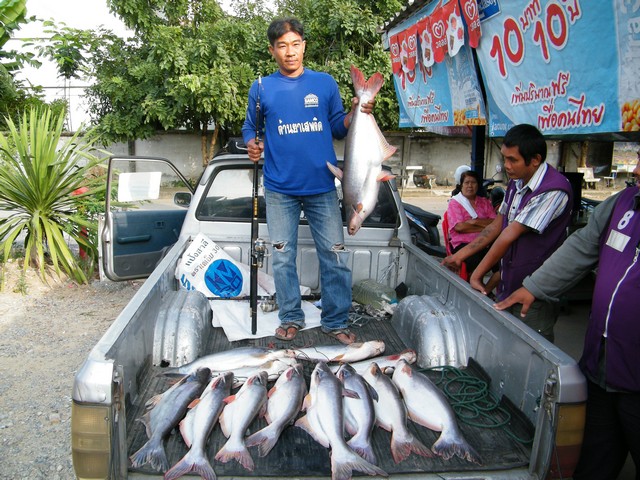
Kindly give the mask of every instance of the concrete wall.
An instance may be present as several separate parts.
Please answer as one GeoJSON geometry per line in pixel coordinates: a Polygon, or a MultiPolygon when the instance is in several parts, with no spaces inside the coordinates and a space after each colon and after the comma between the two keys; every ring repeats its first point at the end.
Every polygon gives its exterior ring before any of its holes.
{"type": "MultiPolygon", "coordinates": [[[[397,148],[397,153],[386,162],[395,174],[402,175],[406,174],[405,166],[422,166],[421,173],[435,175],[437,185],[453,186],[453,176],[456,168],[464,164],[469,165],[471,161],[471,137],[447,137],[430,134],[392,132],[385,135],[388,141],[397,148]]],[[[160,134],[148,140],[138,140],[129,144],[113,144],[106,148],[112,154],[162,157],[171,160],[182,173],[189,178],[198,178],[202,170],[200,135],[180,132],[160,134]]],[[[613,144],[609,142],[562,142],[549,139],[547,161],[555,167],[563,166],[566,171],[575,171],[578,166],[593,166],[597,175],[604,175],[611,163],[613,144]]],[[[496,166],[502,164],[500,152],[501,139],[487,139],[485,147],[485,170],[482,174],[487,178],[494,175],[496,166]]],[[[338,157],[344,156],[344,141],[336,141],[334,144],[338,157]]],[[[496,173],[495,178],[505,180],[504,176],[496,173]]]]}
{"type": "Polygon", "coordinates": [[[129,144],[121,143],[116,143],[104,148],[114,155],[131,155],[153,157],[161,157],[170,160],[178,169],[182,174],[191,179],[198,179],[202,171],[201,138],[199,134],[177,132],[159,134],[147,140],[137,140],[129,144]]]}

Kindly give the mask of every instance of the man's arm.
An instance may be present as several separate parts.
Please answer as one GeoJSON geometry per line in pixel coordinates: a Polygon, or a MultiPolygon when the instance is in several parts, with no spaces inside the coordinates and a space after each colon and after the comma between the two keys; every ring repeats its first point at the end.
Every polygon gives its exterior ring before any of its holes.
{"type": "Polygon", "coordinates": [[[481,231],[477,238],[454,254],[447,257],[440,263],[455,271],[459,270],[462,263],[465,260],[470,256],[485,248],[497,239],[502,230],[502,221],[503,217],[500,213],[494,220],[481,231]]]}
{"type": "Polygon", "coordinates": [[[557,296],[571,288],[591,270],[596,266],[599,258],[599,246],[601,235],[605,232],[618,195],[614,195],[602,202],[594,211],[587,225],[571,235],[548,260],[530,276],[524,279],[523,286],[504,300],[494,305],[496,309],[503,310],[517,303],[522,303],[522,317],[526,314],[530,306],[536,298],[547,301],[557,300],[557,296]]]}
{"type": "Polygon", "coordinates": [[[470,286],[486,295],[487,293],[483,279],[486,273],[504,256],[511,245],[521,236],[531,230],[524,225],[514,221],[502,231],[478,266],[474,271],[470,278],[470,286]]]}

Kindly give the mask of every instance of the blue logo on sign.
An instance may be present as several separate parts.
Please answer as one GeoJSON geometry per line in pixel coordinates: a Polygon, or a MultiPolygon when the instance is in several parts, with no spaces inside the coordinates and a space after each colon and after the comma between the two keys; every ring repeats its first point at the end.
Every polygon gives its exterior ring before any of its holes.
{"type": "Polygon", "coordinates": [[[499,14],[501,10],[498,0],[481,0],[478,2],[479,12],[479,21],[483,22],[499,14]]]}
{"type": "Polygon", "coordinates": [[[241,273],[237,266],[231,261],[222,259],[214,261],[207,269],[204,277],[206,286],[214,295],[222,297],[234,297],[239,295],[242,289],[243,282],[243,278],[241,273]]]}

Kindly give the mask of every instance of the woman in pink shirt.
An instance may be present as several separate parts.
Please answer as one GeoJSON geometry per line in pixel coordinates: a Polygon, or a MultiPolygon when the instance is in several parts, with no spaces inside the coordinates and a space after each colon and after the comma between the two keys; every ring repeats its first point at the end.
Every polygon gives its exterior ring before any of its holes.
{"type": "MultiPolygon", "coordinates": [[[[462,173],[460,177],[460,192],[453,196],[448,205],[447,212],[449,230],[448,234],[453,253],[457,251],[475,239],[482,230],[496,217],[496,213],[489,199],[478,195],[479,185],[479,175],[474,171],[469,170],[462,173]]],[[[467,270],[470,275],[480,262],[486,253],[487,248],[466,259],[467,270]]]]}

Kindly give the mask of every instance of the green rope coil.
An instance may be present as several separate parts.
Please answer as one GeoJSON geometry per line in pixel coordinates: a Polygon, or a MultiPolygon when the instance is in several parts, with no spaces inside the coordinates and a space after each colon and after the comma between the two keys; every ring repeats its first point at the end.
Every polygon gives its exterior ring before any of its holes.
{"type": "Polygon", "coordinates": [[[480,428],[502,428],[505,433],[518,442],[525,444],[530,444],[534,440],[522,438],[510,431],[511,415],[505,408],[500,405],[500,401],[490,391],[486,382],[472,375],[468,374],[461,369],[449,366],[442,366],[424,369],[423,371],[440,372],[440,378],[433,381],[444,393],[459,420],[468,425],[480,428]]]}

